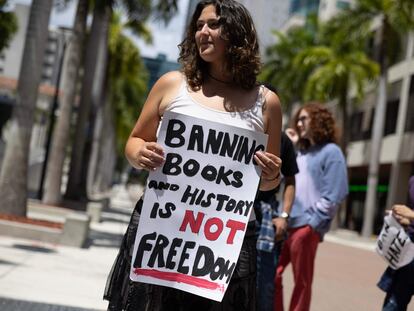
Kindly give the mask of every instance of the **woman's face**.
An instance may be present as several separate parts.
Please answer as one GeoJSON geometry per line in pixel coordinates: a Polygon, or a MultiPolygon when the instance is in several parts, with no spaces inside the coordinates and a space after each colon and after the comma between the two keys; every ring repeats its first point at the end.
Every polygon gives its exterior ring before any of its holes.
{"type": "Polygon", "coordinates": [[[197,29],[195,35],[195,39],[200,57],[207,62],[223,62],[225,58],[227,47],[227,42],[221,36],[222,27],[219,20],[219,16],[217,16],[215,6],[213,5],[207,5],[202,11],[197,21],[196,26],[197,29]]]}
{"type": "Polygon", "coordinates": [[[299,131],[299,133],[298,133],[300,138],[312,140],[312,134],[310,124],[311,119],[308,112],[304,109],[301,109],[297,119],[297,124],[296,124],[299,131]]]}

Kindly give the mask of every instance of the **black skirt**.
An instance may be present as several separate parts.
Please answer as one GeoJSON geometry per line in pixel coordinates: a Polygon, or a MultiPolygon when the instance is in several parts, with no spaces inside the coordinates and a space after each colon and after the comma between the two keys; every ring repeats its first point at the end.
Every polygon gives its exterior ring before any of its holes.
{"type": "Polygon", "coordinates": [[[129,275],[131,265],[133,248],[143,202],[141,198],[137,203],[131,217],[129,225],[125,234],[118,254],[108,277],[104,295],[104,299],[109,300],[108,310],[115,311],[195,311],[252,311],[256,310],[256,240],[254,230],[254,222],[249,223],[235,270],[230,281],[222,302],[218,302],[208,299],[183,291],[172,288],[156,285],[131,281],[129,275]]]}

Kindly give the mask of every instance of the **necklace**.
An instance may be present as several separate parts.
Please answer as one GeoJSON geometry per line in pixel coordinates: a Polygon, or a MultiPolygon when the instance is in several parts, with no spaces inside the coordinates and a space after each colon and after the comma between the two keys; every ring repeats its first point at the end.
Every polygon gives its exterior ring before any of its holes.
{"type": "Polygon", "coordinates": [[[207,71],[207,75],[212,79],[218,82],[229,85],[234,83],[232,82],[234,81],[227,81],[221,80],[213,76],[209,73],[207,71]]]}

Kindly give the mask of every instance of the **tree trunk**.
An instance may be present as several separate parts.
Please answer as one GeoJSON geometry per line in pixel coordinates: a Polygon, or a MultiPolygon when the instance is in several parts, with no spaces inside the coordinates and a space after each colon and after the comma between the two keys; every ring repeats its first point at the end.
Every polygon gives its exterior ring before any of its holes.
{"type": "Polygon", "coordinates": [[[378,42],[379,61],[381,73],[378,91],[378,100],[374,117],[374,124],[371,142],[370,160],[369,163],[367,187],[367,192],[364,209],[364,214],[362,232],[362,236],[369,237],[373,234],[373,227],[377,205],[377,189],[379,176],[380,156],[385,122],[387,95],[387,73],[388,69],[386,57],[386,47],[384,39],[386,22],[383,20],[379,35],[378,42]]]}
{"type": "Polygon", "coordinates": [[[85,157],[85,150],[87,138],[91,133],[94,127],[89,123],[92,106],[98,104],[101,96],[106,68],[108,30],[111,14],[111,10],[108,6],[103,9],[96,6],[94,10],[94,15],[86,52],[85,65],[80,104],[75,135],[75,143],[76,147],[72,148],[71,161],[66,197],[70,199],[82,199],[87,198],[86,179],[85,166],[88,161],[85,157]]]}
{"type": "Polygon", "coordinates": [[[23,216],[26,215],[27,205],[27,178],[30,142],[41,75],[44,55],[48,36],[48,26],[52,3],[52,0],[33,0],[31,7],[22,60],[17,88],[16,102],[13,108],[13,112],[11,120],[11,137],[8,139],[0,177],[0,196],[1,200],[0,211],[6,213],[23,216]]]}
{"type": "Polygon", "coordinates": [[[115,133],[113,114],[112,108],[108,99],[101,111],[102,115],[102,124],[106,125],[101,128],[99,137],[95,137],[100,140],[95,149],[93,148],[96,159],[96,165],[90,165],[90,177],[89,175],[90,186],[93,192],[100,193],[108,191],[112,183],[115,162],[116,158],[115,133]]]}
{"type": "Polygon", "coordinates": [[[51,149],[50,160],[47,166],[47,172],[43,202],[47,204],[58,205],[62,202],[61,189],[64,161],[66,156],[67,147],[69,143],[69,137],[73,103],[75,102],[79,72],[79,68],[81,63],[82,48],[85,37],[87,13],[88,13],[88,0],[79,0],[76,13],[74,25],[74,33],[68,43],[67,54],[64,61],[63,93],[59,112],[59,116],[53,136],[51,149]]]}
{"type": "Polygon", "coordinates": [[[341,108],[342,120],[342,124],[340,145],[345,157],[346,159],[347,157],[347,148],[349,140],[349,130],[348,132],[349,127],[348,106],[348,102],[347,98],[348,90],[348,85],[345,85],[344,90],[341,95],[339,101],[339,105],[341,108]]]}

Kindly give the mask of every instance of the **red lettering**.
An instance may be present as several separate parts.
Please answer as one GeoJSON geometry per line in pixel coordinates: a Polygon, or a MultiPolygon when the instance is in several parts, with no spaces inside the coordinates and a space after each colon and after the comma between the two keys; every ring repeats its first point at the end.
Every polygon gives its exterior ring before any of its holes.
{"type": "Polygon", "coordinates": [[[198,212],[196,220],[194,217],[194,213],[190,210],[186,210],[183,221],[181,225],[179,230],[183,232],[185,232],[188,224],[190,225],[190,228],[193,233],[198,233],[200,229],[203,219],[205,215],[204,213],[198,212]]]}
{"type": "Polygon", "coordinates": [[[207,221],[204,228],[204,233],[207,239],[211,241],[213,241],[217,240],[221,233],[223,229],[223,224],[222,220],[216,217],[215,217],[207,220],[207,221]],[[216,231],[214,232],[211,231],[211,227],[213,226],[216,225],[217,227],[216,231]]]}
{"type": "Polygon", "coordinates": [[[229,219],[226,224],[226,227],[230,228],[230,232],[227,239],[227,244],[233,244],[233,241],[236,234],[238,230],[244,231],[245,227],[245,223],[229,219]]]}

